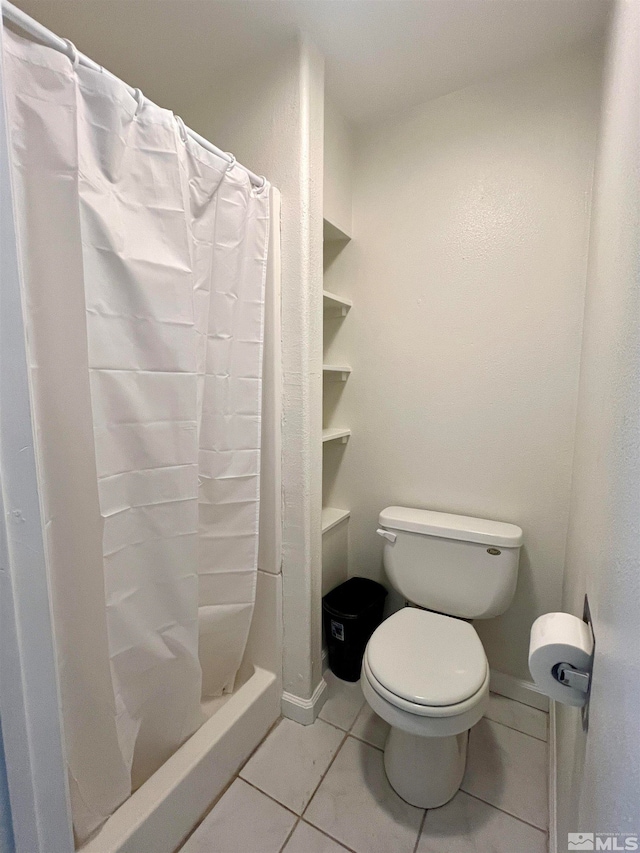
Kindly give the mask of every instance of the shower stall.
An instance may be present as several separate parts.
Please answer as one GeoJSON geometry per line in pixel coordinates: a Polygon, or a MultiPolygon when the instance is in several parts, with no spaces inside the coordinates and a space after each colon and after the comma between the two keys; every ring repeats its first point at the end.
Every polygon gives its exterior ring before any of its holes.
{"type": "Polygon", "coordinates": [[[3,732],[8,765],[30,760],[34,785],[54,782],[55,756],[47,768],[29,727],[30,701],[23,704],[24,733],[8,730],[20,696],[4,688],[18,672],[25,692],[40,667],[42,706],[67,771],[57,779],[58,821],[45,820],[44,795],[9,789],[17,850],[72,849],[71,825],[77,849],[102,853],[175,851],[279,715],[281,694],[280,264],[278,191],[184,126],[182,121],[88,60],[75,49],[5,3],[4,11],[15,26],[2,37],[3,182],[1,376],[3,404],[1,475],[6,530],[1,585],[5,643],[1,659],[3,732]],[[40,618],[40,648],[30,647],[21,631],[33,617],[40,618]]]}

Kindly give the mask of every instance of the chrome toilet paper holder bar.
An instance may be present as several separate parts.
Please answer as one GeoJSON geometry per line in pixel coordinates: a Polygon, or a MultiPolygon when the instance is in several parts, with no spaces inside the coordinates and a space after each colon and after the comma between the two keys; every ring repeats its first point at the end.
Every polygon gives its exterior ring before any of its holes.
{"type": "Polygon", "coordinates": [[[554,667],[553,674],[557,681],[562,684],[578,690],[588,695],[591,676],[591,672],[577,669],[568,663],[561,662],[554,667]]]}

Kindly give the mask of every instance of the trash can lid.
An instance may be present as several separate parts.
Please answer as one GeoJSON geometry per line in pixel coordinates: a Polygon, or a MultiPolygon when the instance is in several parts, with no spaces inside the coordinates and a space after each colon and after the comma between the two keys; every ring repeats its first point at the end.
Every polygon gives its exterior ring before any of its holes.
{"type": "Polygon", "coordinates": [[[384,586],[370,579],[361,577],[352,577],[335,588],[325,595],[323,599],[323,606],[326,611],[333,615],[353,620],[373,606],[380,605],[387,596],[387,591],[384,586]]]}

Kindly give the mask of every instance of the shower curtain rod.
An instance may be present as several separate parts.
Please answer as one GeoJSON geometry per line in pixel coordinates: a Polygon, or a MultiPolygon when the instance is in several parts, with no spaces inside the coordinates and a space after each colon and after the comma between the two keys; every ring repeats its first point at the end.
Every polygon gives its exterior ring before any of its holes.
{"type": "MultiPolygon", "coordinates": [[[[116,76],[76,49],[72,43],[58,36],[7,0],[2,0],[2,16],[38,41],[68,56],[74,62],[76,57],[80,64],[92,69],[106,74],[115,79],[120,80],[116,76]]],[[[206,139],[185,125],[185,132],[202,147],[227,161],[230,165],[237,163],[232,155],[222,151],[206,139]]],[[[253,186],[262,189],[266,184],[266,178],[257,175],[239,163],[237,165],[247,173],[253,186]]],[[[140,91],[121,81],[130,94],[138,100],[141,95],[140,91]]]]}

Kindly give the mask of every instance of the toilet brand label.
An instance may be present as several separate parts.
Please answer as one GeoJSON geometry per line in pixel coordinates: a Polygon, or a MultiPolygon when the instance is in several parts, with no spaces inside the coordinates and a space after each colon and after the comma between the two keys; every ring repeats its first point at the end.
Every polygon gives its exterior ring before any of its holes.
{"type": "Polygon", "coordinates": [[[640,847],[639,842],[638,835],[625,833],[606,833],[578,832],[576,833],[568,833],[568,842],[567,846],[569,851],[579,850],[600,851],[638,851],[640,847]]]}
{"type": "Polygon", "coordinates": [[[331,633],[332,637],[338,640],[344,641],[344,624],[331,620],[331,633]]]}

